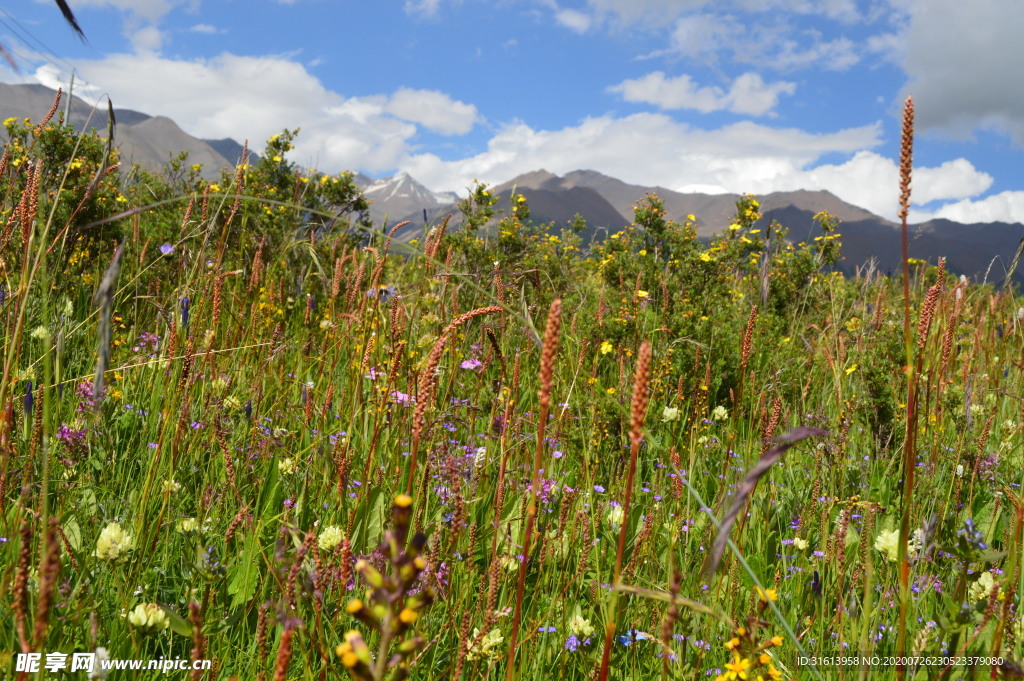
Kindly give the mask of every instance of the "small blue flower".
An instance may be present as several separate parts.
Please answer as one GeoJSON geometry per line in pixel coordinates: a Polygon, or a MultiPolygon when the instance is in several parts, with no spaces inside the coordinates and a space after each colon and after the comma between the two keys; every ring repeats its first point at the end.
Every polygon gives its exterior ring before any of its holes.
{"type": "Polygon", "coordinates": [[[554,633],[557,631],[555,627],[543,627],[543,626],[538,628],[539,633],[554,633]]]}
{"type": "Polygon", "coordinates": [[[620,636],[619,640],[622,645],[627,646],[631,645],[633,642],[641,640],[647,640],[648,636],[644,633],[634,628],[627,631],[625,635],[620,636]]]}
{"type": "Polygon", "coordinates": [[[160,246],[159,249],[162,254],[166,256],[172,254],[174,251],[174,246],[169,243],[165,243],[160,246]]]}
{"type": "Polygon", "coordinates": [[[570,651],[575,651],[581,644],[580,640],[574,635],[571,635],[566,641],[564,648],[570,651]]]}

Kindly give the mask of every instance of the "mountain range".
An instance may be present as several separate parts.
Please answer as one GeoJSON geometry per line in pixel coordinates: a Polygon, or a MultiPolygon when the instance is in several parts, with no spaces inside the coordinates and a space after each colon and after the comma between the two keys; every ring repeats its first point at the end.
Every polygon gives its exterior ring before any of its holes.
{"type": "MultiPolygon", "coordinates": [[[[618,230],[632,222],[632,204],[655,192],[664,202],[668,218],[682,222],[690,215],[696,216],[698,236],[706,238],[727,228],[739,195],[683,193],[664,188],[633,185],[592,170],[579,170],[560,176],[538,169],[493,187],[499,210],[508,208],[514,191],[526,196],[534,222],[563,227],[578,214],[589,224],[585,239],[618,230]]],[[[817,234],[813,216],[824,209],[840,219],[844,259],[840,268],[849,273],[872,262],[880,272],[898,271],[901,261],[901,231],[898,224],[845,202],[827,191],[776,192],[758,197],[765,221],[776,220],[788,228],[791,241],[808,241],[817,234]]],[[[941,256],[947,257],[949,271],[992,282],[1002,281],[1024,237],[1024,225],[1001,223],[962,224],[941,218],[910,226],[910,256],[934,263],[941,256]]],[[[217,178],[222,168],[235,166],[243,149],[234,139],[206,140],[189,135],[169,118],[115,108],[116,138],[124,159],[156,172],[181,151],[188,151],[190,163],[202,163],[204,177],[217,178]]],[[[410,220],[396,237],[406,241],[422,235],[425,224],[453,215],[453,224],[459,223],[458,198],[453,192],[433,192],[406,173],[378,179],[357,172],[354,179],[371,203],[370,215],[379,226],[410,220]]],[[[0,83],[0,120],[12,116],[40,119],[52,104],[56,92],[41,85],[12,85],[0,83]]],[[[91,127],[106,134],[105,111],[92,112],[92,107],[74,96],[69,102],[67,120],[77,128],[91,127]]],[[[1024,285],[1024,272],[1017,270],[1013,279],[1024,285]]]]}

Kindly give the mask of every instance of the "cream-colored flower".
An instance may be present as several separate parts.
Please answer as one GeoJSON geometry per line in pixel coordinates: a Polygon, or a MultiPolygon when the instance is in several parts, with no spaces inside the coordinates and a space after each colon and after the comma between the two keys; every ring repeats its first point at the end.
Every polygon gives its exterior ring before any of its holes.
{"type": "Polygon", "coordinates": [[[898,529],[887,532],[883,531],[878,534],[874,543],[874,548],[884,554],[889,561],[896,561],[898,558],[898,545],[900,533],[898,529]]]}
{"type": "Polygon", "coordinates": [[[177,522],[177,531],[183,533],[199,531],[199,524],[195,518],[187,518],[177,522]]]}
{"type": "Polygon", "coordinates": [[[333,549],[345,539],[343,531],[338,527],[333,525],[325,527],[318,537],[318,544],[320,549],[329,551],[333,549]]]}
{"type": "Polygon", "coordinates": [[[130,624],[145,634],[153,634],[168,628],[170,623],[168,616],[160,606],[155,603],[148,603],[139,605],[127,615],[127,619],[130,624]]]}
{"type": "Polygon", "coordinates": [[[795,537],[793,541],[793,546],[799,550],[805,550],[808,546],[808,541],[805,539],[799,537],[795,537]]]}
{"type": "Polygon", "coordinates": [[[183,486],[172,478],[164,481],[162,487],[164,492],[176,493],[180,491],[183,486]]]}
{"type": "Polygon", "coordinates": [[[595,630],[589,619],[584,618],[577,613],[568,624],[568,631],[571,636],[575,636],[579,638],[585,638],[593,635],[595,630]]]}
{"type": "Polygon", "coordinates": [[[711,414],[712,419],[716,421],[722,421],[728,419],[728,412],[726,406],[720,405],[715,407],[711,414]]]}
{"type": "Polygon", "coordinates": [[[662,417],[662,422],[669,422],[676,421],[679,417],[679,408],[667,406],[663,408],[662,417]]]}
{"type": "Polygon", "coordinates": [[[611,507],[606,518],[607,522],[611,525],[615,527],[621,526],[624,520],[624,510],[622,506],[617,505],[611,507]]]}
{"type": "Polygon", "coordinates": [[[123,531],[119,523],[113,522],[107,525],[102,531],[97,541],[97,546],[94,555],[101,560],[113,561],[118,559],[124,553],[132,549],[132,537],[123,531]]]}
{"type": "Polygon", "coordinates": [[[496,628],[491,629],[483,638],[477,641],[480,634],[479,628],[474,628],[468,650],[467,659],[472,660],[483,657],[496,657],[500,656],[500,651],[499,646],[503,641],[503,637],[500,630],[496,628]]]}
{"type": "MultiPolygon", "coordinates": [[[[982,573],[978,580],[971,584],[969,591],[969,596],[972,602],[977,602],[984,601],[988,599],[996,583],[995,579],[991,572],[986,571],[982,573]]],[[[1001,600],[1004,596],[1001,589],[998,596],[1001,600]]]]}
{"type": "Polygon", "coordinates": [[[289,475],[295,472],[296,468],[296,463],[294,459],[289,457],[279,461],[278,466],[279,471],[283,474],[289,475]]]}

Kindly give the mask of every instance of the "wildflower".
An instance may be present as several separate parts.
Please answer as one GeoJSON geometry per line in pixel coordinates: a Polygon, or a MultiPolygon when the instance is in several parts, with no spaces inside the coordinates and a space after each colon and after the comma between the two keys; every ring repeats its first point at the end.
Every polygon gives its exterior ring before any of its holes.
{"type": "Polygon", "coordinates": [[[234,411],[242,407],[240,400],[236,397],[232,396],[228,396],[224,398],[223,403],[226,409],[234,411]]]}
{"type": "Polygon", "coordinates": [[[605,487],[604,487],[600,485],[596,485],[592,488],[597,492],[599,493],[603,493],[606,491],[605,487]]]}
{"type": "Polygon", "coordinates": [[[766,602],[775,602],[778,598],[778,593],[776,589],[764,589],[757,585],[755,588],[761,601],[766,602]]]}
{"type": "Polygon", "coordinates": [[[958,478],[962,478],[964,474],[964,467],[962,464],[958,464],[956,470],[956,475],[958,478]]]}
{"type": "Polygon", "coordinates": [[[32,338],[39,340],[45,343],[49,341],[51,337],[51,332],[44,326],[38,326],[30,334],[32,338]]]}
{"type": "Polygon", "coordinates": [[[679,416],[679,411],[680,411],[678,407],[670,407],[666,406],[663,410],[662,415],[662,422],[669,422],[676,421],[679,416]]]}
{"type": "Polygon", "coordinates": [[[606,518],[609,524],[616,528],[621,526],[624,520],[624,510],[622,506],[616,505],[611,508],[606,518]]]}
{"type": "Polygon", "coordinates": [[[712,419],[716,421],[722,421],[728,419],[728,412],[725,406],[721,405],[715,407],[711,414],[712,419]]]}
{"type": "Polygon", "coordinates": [[[728,671],[721,677],[730,681],[737,679],[748,679],[747,671],[751,666],[751,661],[747,658],[737,658],[735,661],[728,663],[725,666],[728,671]]]}
{"type": "Polygon", "coordinates": [[[538,633],[556,633],[557,629],[555,627],[547,626],[549,627],[542,626],[538,628],[538,633]]]}
{"type": "Polygon", "coordinates": [[[614,347],[609,341],[605,340],[600,347],[600,351],[602,355],[606,355],[613,351],[614,347]]]}
{"type": "Polygon", "coordinates": [[[467,659],[472,660],[482,657],[498,657],[500,653],[499,647],[503,640],[502,634],[498,628],[491,629],[482,639],[478,640],[480,633],[478,628],[474,628],[468,650],[467,659]]]}
{"type": "Polygon", "coordinates": [[[576,614],[568,625],[568,630],[574,637],[579,636],[587,637],[591,636],[596,632],[589,619],[587,619],[578,614],[576,614]]]}
{"type": "Polygon", "coordinates": [[[460,365],[461,369],[474,370],[482,366],[482,362],[476,358],[472,358],[462,362],[460,365]]]}
{"type": "Polygon", "coordinates": [[[289,475],[295,472],[296,468],[296,463],[294,459],[289,457],[279,461],[278,465],[278,469],[282,474],[289,475]]]}
{"type": "Polygon", "coordinates": [[[131,549],[132,537],[123,531],[119,523],[113,522],[107,525],[102,531],[97,541],[97,546],[94,555],[101,560],[111,561],[115,561],[125,552],[131,549]]]}
{"type": "Polygon", "coordinates": [[[177,527],[177,531],[183,533],[199,531],[199,524],[195,518],[188,518],[178,522],[177,527]]]}
{"type": "Polygon", "coordinates": [[[318,538],[318,544],[319,548],[328,551],[333,549],[344,540],[344,535],[342,531],[339,527],[331,525],[324,528],[318,538]]]}
{"type": "MultiPolygon", "coordinates": [[[[989,597],[996,583],[991,571],[982,573],[978,580],[971,584],[969,591],[969,595],[972,602],[986,601],[989,597]]],[[[1001,589],[998,597],[1004,597],[1001,589]]]]}
{"type": "Polygon", "coordinates": [[[629,646],[636,641],[645,640],[649,639],[648,635],[634,628],[627,631],[625,635],[619,636],[619,640],[621,644],[628,647],[629,646]]]}
{"type": "Polygon", "coordinates": [[[130,624],[145,634],[153,634],[168,628],[170,624],[169,618],[162,608],[156,603],[139,604],[134,610],[127,615],[127,619],[130,624]]]}
{"type": "Polygon", "coordinates": [[[176,493],[180,491],[182,487],[181,484],[176,481],[172,478],[164,481],[162,488],[164,492],[176,493]]]}
{"type": "Polygon", "coordinates": [[[160,252],[165,256],[170,255],[174,252],[174,246],[169,243],[164,243],[159,248],[160,252]]]}
{"type": "Polygon", "coordinates": [[[797,537],[793,541],[793,545],[799,550],[805,550],[808,546],[808,540],[797,537]]]}
{"type": "Polygon", "coordinates": [[[566,640],[564,647],[567,650],[571,652],[576,650],[581,644],[579,638],[575,635],[570,635],[566,640]]]}

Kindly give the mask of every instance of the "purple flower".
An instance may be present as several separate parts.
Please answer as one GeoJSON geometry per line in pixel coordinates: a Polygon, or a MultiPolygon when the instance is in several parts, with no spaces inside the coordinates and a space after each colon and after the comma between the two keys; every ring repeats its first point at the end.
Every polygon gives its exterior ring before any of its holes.
{"type": "Polygon", "coordinates": [[[174,251],[174,245],[167,243],[160,245],[159,249],[163,255],[171,255],[174,251]]]}
{"type": "Polygon", "coordinates": [[[538,628],[539,633],[554,633],[557,631],[555,627],[543,627],[543,626],[538,628]]]}
{"type": "Polygon", "coordinates": [[[636,641],[643,640],[647,640],[648,636],[634,628],[627,631],[626,634],[619,637],[619,641],[625,646],[629,646],[636,641]]]}
{"type": "Polygon", "coordinates": [[[597,492],[599,493],[603,493],[606,491],[604,487],[600,485],[596,485],[592,488],[597,492]]]}
{"type": "Polygon", "coordinates": [[[564,647],[567,650],[571,651],[575,651],[581,644],[580,640],[574,635],[571,635],[566,641],[564,647]]]}
{"type": "Polygon", "coordinates": [[[459,366],[463,369],[474,370],[482,366],[482,362],[476,358],[472,358],[462,362],[459,366]]]}

